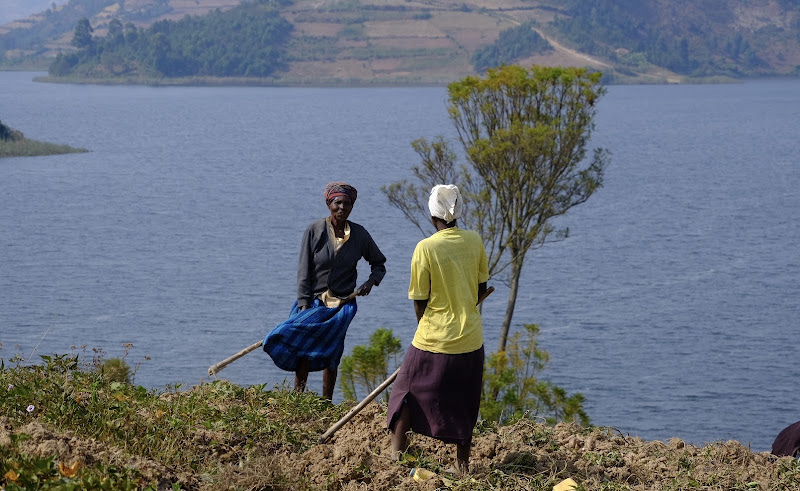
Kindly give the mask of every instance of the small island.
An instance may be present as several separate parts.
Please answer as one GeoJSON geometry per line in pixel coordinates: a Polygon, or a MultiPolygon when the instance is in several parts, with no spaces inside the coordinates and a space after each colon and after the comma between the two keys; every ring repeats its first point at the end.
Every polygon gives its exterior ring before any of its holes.
{"type": "Polygon", "coordinates": [[[4,124],[0,120],[0,158],[9,157],[54,155],[72,153],[79,153],[88,152],[88,149],[76,148],[70,146],[38,141],[26,138],[23,133],[4,124]]]}

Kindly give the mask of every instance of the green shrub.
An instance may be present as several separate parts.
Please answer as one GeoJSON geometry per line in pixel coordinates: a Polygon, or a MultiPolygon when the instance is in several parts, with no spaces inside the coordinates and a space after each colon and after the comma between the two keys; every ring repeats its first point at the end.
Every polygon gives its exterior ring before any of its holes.
{"type": "Polygon", "coordinates": [[[130,367],[126,361],[120,358],[111,358],[101,363],[97,370],[99,371],[107,381],[112,382],[131,383],[131,372],[130,367]]]}
{"type": "Polygon", "coordinates": [[[538,378],[549,362],[549,354],[538,346],[539,327],[533,323],[525,326],[525,340],[518,331],[510,339],[506,351],[490,354],[484,368],[484,384],[480,412],[482,420],[496,422],[503,425],[512,423],[524,417],[541,417],[551,424],[561,421],[574,422],[588,427],[589,419],[582,406],[584,399],[583,395],[579,393],[568,396],[565,390],[549,382],[538,378]]]}
{"type": "Polygon", "coordinates": [[[13,130],[9,127],[4,124],[0,120],[0,140],[10,140],[11,138],[12,132],[13,130]]]}
{"type": "MultiPolygon", "coordinates": [[[[396,357],[402,349],[399,339],[393,336],[392,329],[379,328],[370,337],[370,344],[366,346],[355,346],[350,356],[343,357],[339,370],[341,377],[341,388],[344,398],[354,400],[358,399],[356,390],[357,386],[369,393],[389,377],[389,362],[394,359],[394,365],[397,365],[396,357]]],[[[388,401],[389,390],[384,393],[384,398],[388,401]]]]}

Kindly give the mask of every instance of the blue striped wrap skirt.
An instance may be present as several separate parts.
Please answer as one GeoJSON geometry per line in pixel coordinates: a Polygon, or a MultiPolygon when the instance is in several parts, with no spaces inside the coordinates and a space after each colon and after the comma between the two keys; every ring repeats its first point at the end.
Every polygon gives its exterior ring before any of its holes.
{"type": "Polygon", "coordinates": [[[278,367],[288,371],[295,371],[298,359],[309,359],[309,371],[318,371],[326,368],[336,369],[340,362],[344,348],[344,342],[348,327],[357,311],[355,298],[336,308],[327,308],[319,299],[315,299],[312,307],[303,311],[299,311],[296,300],[293,305],[288,319],[275,327],[266,337],[263,343],[263,350],[268,353],[278,367]]]}

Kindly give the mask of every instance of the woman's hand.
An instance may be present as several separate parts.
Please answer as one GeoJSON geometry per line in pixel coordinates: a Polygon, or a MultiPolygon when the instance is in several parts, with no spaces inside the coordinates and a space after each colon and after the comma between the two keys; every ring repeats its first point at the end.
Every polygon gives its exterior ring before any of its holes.
{"type": "Polygon", "coordinates": [[[357,289],[357,295],[360,296],[364,296],[369,295],[370,292],[372,288],[375,284],[374,280],[370,279],[367,281],[357,289]]]}

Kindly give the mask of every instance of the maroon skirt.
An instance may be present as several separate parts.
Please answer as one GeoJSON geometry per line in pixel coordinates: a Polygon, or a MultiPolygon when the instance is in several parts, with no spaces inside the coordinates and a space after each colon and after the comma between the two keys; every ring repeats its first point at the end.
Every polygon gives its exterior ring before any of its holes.
{"type": "Polygon", "coordinates": [[[411,415],[411,429],[416,433],[438,439],[446,443],[469,444],[472,438],[472,433],[478,418],[481,394],[484,359],[484,347],[470,353],[458,354],[445,354],[428,352],[410,346],[392,388],[388,407],[387,422],[389,429],[393,430],[404,404],[408,404],[411,415]]]}

